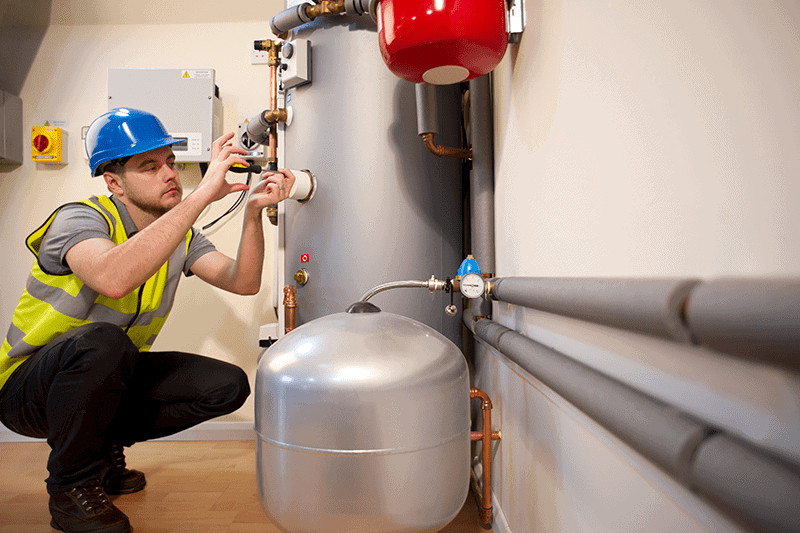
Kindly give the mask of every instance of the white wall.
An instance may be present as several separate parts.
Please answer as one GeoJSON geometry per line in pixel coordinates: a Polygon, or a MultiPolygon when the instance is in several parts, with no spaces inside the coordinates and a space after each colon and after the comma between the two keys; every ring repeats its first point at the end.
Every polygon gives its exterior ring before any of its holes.
{"type": "MultiPolygon", "coordinates": [[[[800,276],[800,11],[800,2],[733,0],[724,2],[674,1],[526,0],[527,25],[520,44],[512,46],[494,74],[497,276],[651,277],[800,276]]],[[[490,348],[478,342],[476,384],[491,394],[503,440],[496,444],[495,494],[509,529],[515,532],[634,531],[727,531],[738,527],[536,380],[490,348]]],[[[496,302],[493,319],[695,415],[713,425],[798,463],[800,459],[800,380],[793,374],[693,347],[686,347],[496,302]]]]}
{"type": "MultiPolygon", "coordinates": [[[[800,184],[797,175],[800,140],[800,4],[794,1],[736,0],[726,1],[526,0],[527,24],[521,43],[512,46],[494,75],[495,107],[497,275],[502,276],[793,276],[800,275],[800,184]]],[[[158,2],[128,13],[125,2],[55,1],[52,23],[23,91],[26,128],[52,119],[70,123],[70,165],[52,169],[30,163],[0,177],[0,272],[0,323],[8,324],[31,261],[22,241],[58,204],[104,190],[87,176],[79,130],[106,109],[106,70],[111,67],[215,68],[224,106],[225,131],[267,106],[267,68],[250,66],[248,52],[253,40],[271,37],[265,21],[283,6],[279,0],[265,4],[158,2]],[[202,24],[224,6],[225,22],[202,24]],[[255,10],[263,22],[246,22],[255,10]]],[[[478,344],[476,384],[489,393],[496,408],[495,427],[504,433],[496,448],[495,490],[500,514],[494,531],[506,528],[514,533],[596,531],[727,531],[737,527],[536,380],[525,375],[497,353],[478,344]]],[[[800,405],[797,378],[770,368],[727,358],[699,348],[676,349],[662,342],[497,304],[494,318],[622,380],[695,412],[719,427],[784,454],[796,443],[800,405]]],[[[273,320],[270,276],[256,298],[231,297],[191,279],[182,284],[173,315],[155,347],[194,350],[233,361],[254,374],[258,324],[273,320]]],[[[221,249],[234,254],[240,218],[210,236],[221,249]]],[[[252,400],[230,419],[252,420],[252,400]]],[[[189,168],[187,180],[196,180],[197,170],[189,168]]]]}
{"type": "MultiPolygon", "coordinates": [[[[253,40],[274,38],[268,26],[268,17],[284,7],[279,0],[257,6],[264,13],[259,22],[50,25],[20,96],[23,100],[24,129],[53,120],[66,122],[69,139],[68,165],[52,167],[30,161],[30,146],[25,146],[25,164],[0,176],[0,248],[0,270],[4,275],[0,288],[0,324],[8,325],[34,258],[24,245],[24,239],[60,204],[107,192],[102,181],[90,178],[80,130],[107,109],[107,68],[166,68],[215,69],[223,110],[224,131],[236,131],[238,123],[269,107],[269,67],[249,64],[253,40]]],[[[171,316],[153,349],[175,349],[197,352],[227,360],[241,366],[254,379],[258,352],[258,325],[277,320],[272,307],[274,250],[271,225],[266,221],[267,235],[265,268],[261,292],[255,297],[241,297],[220,291],[195,278],[182,280],[171,316]]],[[[207,234],[221,251],[235,257],[241,226],[241,211],[223,226],[210,229],[207,234]]],[[[53,23],[63,19],[68,11],[75,18],[91,12],[79,3],[55,2],[53,23]]],[[[234,194],[211,207],[198,221],[198,227],[214,219],[236,201],[234,194]]],[[[187,164],[181,177],[187,194],[199,180],[198,164],[187,164]]],[[[253,394],[242,408],[222,420],[253,420],[253,394]]],[[[242,17],[253,5],[233,2],[225,6],[242,17]]],[[[215,15],[210,6],[199,6],[193,13],[203,12],[208,21],[215,15]]],[[[158,11],[149,11],[157,21],[176,20],[174,9],[159,20],[158,11]]]]}

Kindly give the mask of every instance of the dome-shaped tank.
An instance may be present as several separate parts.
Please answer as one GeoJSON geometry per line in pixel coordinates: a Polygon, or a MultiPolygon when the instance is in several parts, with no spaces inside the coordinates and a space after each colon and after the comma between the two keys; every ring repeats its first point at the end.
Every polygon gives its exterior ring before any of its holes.
{"type": "Polygon", "coordinates": [[[468,367],[462,354],[450,340],[424,324],[396,314],[382,312],[374,305],[359,303],[349,311],[318,318],[290,332],[264,352],[258,366],[255,395],[255,416],[259,493],[264,510],[276,526],[287,533],[430,533],[441,530],[461,509],[469,487],[470,428],[468,367]]]}

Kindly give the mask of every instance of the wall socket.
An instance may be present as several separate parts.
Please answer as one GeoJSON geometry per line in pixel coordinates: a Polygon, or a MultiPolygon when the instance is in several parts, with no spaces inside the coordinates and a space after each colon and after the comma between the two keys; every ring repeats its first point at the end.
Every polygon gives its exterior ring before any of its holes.
{"type": "Polygon", "coordinates": [[[256,50],[253,46],[251,49],[251,65],[262,64],[268,64],[269,57],[269,52],[265,50],[265,51],[256,50]]]}

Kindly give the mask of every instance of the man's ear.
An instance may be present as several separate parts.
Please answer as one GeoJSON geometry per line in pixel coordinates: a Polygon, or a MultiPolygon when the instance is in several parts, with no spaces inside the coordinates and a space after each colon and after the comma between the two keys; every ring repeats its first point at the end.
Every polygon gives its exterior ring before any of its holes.
{"type": "Polygon", "coordinates": [[[124,192],[121,183],[121,179],[119,175],[111,172],[106,171],[103,175],[105,181],[109,192],[118,196],[123,196],[124,192]]]}

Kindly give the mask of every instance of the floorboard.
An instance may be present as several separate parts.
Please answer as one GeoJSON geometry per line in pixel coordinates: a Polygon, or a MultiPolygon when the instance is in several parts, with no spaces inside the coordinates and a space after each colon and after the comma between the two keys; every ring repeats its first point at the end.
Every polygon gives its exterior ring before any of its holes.
{"type": "MultiPolygon", "coordinates": [[[[135,533],[280,533],[261,508],[256,481],[255,443],[251,441],[160,441],[141,443],[125,450],[128,466],[145,472],[148,482],[147,487],[139,493],[113,497],[113,502],[130,517],[135,533]]],[[[0,443],[0,533],[52,533],[44,481],[47,475],[46,464],[49,448],[45,442],[0,443]]],[[[480,525],[473,497],[470,493],[459,515],[440,533],[487,533],[480,525]]]]}

